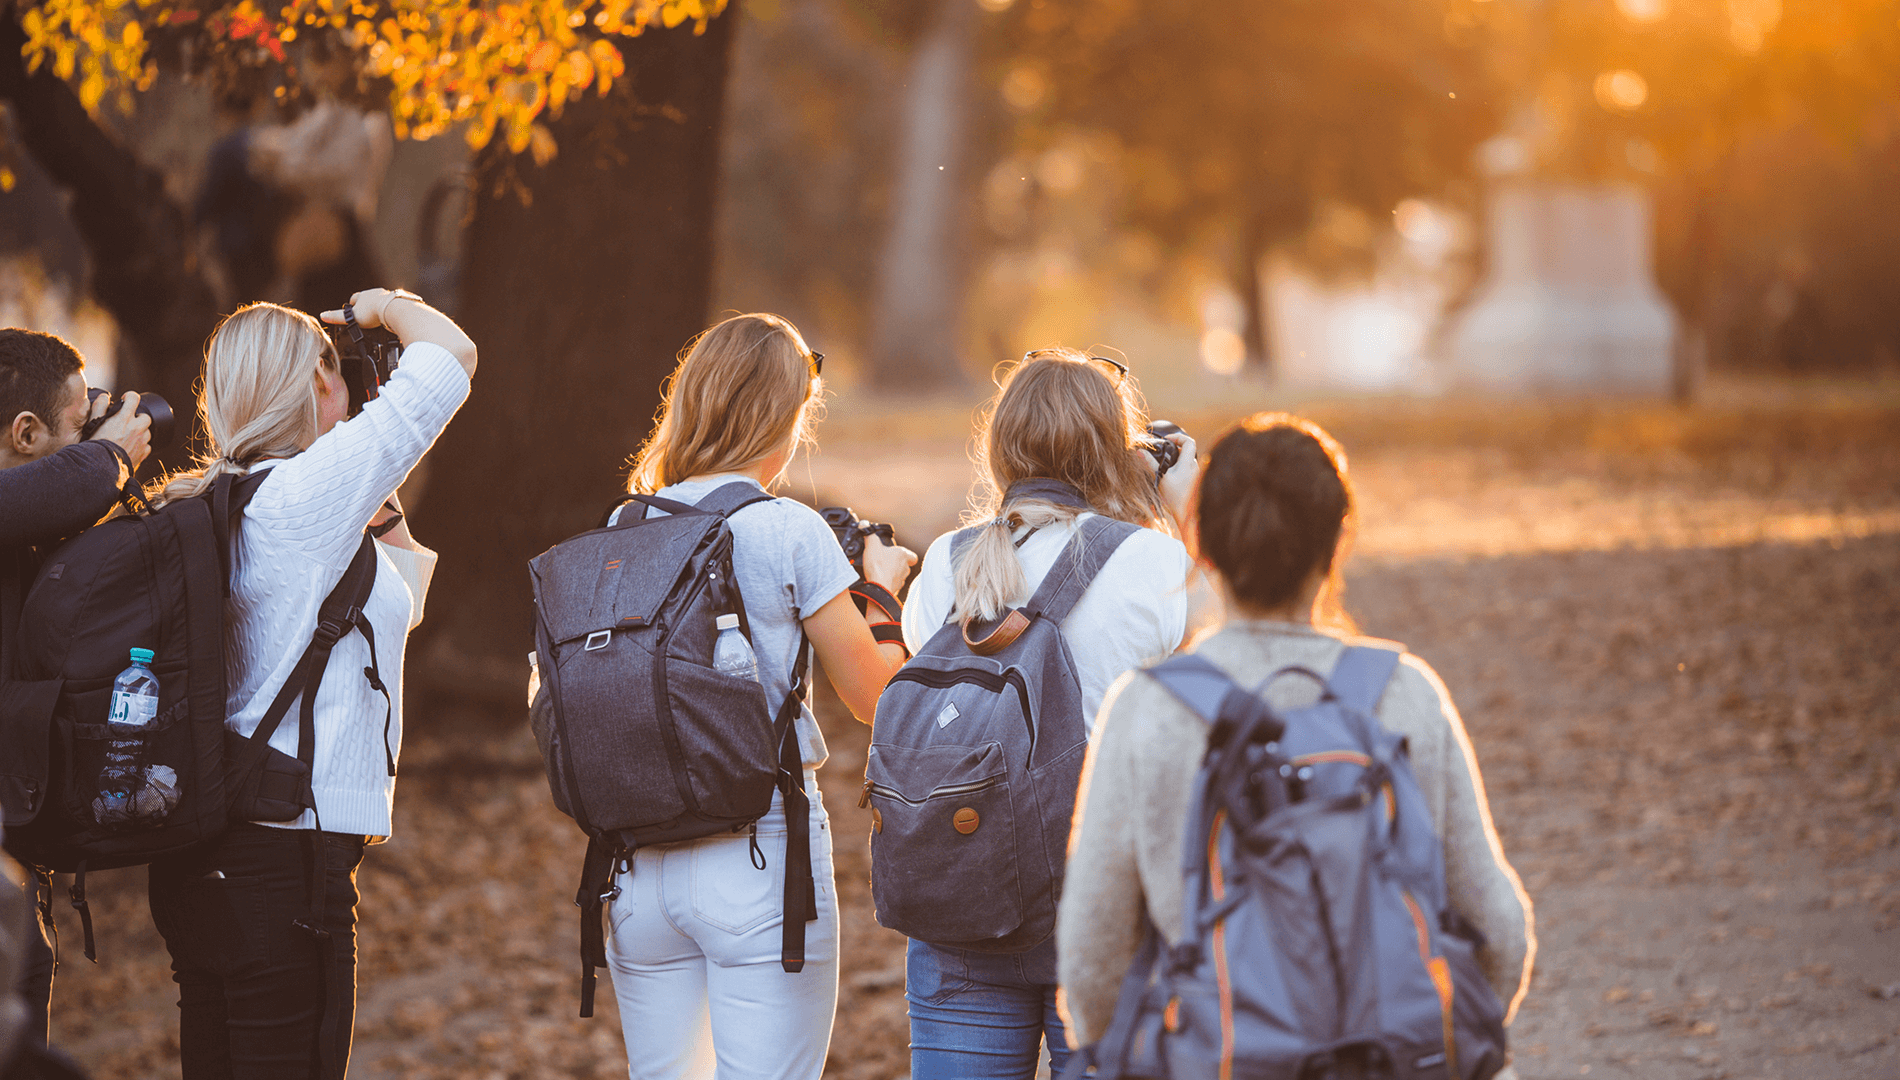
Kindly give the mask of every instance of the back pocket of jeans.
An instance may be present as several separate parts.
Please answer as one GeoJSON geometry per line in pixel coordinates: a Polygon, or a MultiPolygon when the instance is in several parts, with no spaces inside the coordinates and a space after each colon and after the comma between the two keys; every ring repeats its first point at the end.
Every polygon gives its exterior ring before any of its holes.
{"type": "Polygon", "coordinates": [[[691,892],[693,913],[698,920],[734,935],[747,934],[771,922],[783,909],[785,834],[759,834],[756,844],[766,866],[761,870],[754,860],[748,835],[723,836],[696,841],[691,860],[691,892]]]}

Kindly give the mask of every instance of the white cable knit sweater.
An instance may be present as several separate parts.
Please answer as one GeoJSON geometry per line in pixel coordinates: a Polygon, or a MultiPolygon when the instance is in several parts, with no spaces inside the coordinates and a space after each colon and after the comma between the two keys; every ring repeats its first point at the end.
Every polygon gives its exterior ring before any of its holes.
{"type": "MultiPolygon", "coordinates": [[[[397,371],[376,399],[292,458],[258,463],[271,471],[245,510],[239,529],[228,614],[228,728],[250,734],[294,668],[314,633],[319,605],[349,567],[365,527],[438,436],[469,393],[469,379],[458,361],[440,346],[419,342],[404,349],[397,371]]],[[[375,634],[378,666],[392,701],[385,752],[385,701],[362,674],[370,659],[368,642],[354,630],[336,643],[316,699],[313,785],[318,809],[283,827],[315,828],[378,837],[390,835],[394,782],[388,763],[400,752],[403,655],[407,634],[419,622],[435,553],[414,553],[378,543],[378,575],[363,611],[375,634]]],[[[274,748],[296,754],[300,705],[294,704],[270,740],[274,748]]]]}

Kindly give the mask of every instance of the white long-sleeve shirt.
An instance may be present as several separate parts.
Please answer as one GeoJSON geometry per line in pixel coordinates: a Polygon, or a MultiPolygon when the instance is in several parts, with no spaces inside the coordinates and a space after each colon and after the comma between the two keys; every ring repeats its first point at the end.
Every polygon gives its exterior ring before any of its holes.
{"type": "MultiPolygon", "coordinates": [[[[254,465],[269,472],[242,516],[236,543],[227,634],[227,727],[250,735],[302,656],[316,628],[317,610],[355,556],[364,528],[435,440],[469,393],[469,379],[457,359],[439,346],[421,342],[404,349],[398,369],[376,399],[293,457],[254,465]]],[[[420,620],[435,553],[409,552],[379,543],[377,576],[363,611],[375,635],[377,667],[390,696],[386,737],[384,700],[362,673],[370,661],[368,642],[355,630],[336,643],[316,699],[313,785],[318,809],[283,827],[315,829],[382,837],[390,835],[395,777],[388,766],[400,749],[403,654],[408,633],[420,620]]],[[[272,747],[296,754],[300,707],[296,703],[270,738],[272,747]]]]}

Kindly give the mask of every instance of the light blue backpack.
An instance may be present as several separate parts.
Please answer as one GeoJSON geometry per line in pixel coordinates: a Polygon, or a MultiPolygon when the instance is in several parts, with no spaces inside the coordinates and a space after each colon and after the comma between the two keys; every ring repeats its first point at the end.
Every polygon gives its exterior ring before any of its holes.
{"type": "Polygon", "coordinates": [[[1114,1018],[1101,1042],[1073,1060],[1063,1080],[1082,1076],[1238,1080],[1339,1080],[1384,1077],[1400,1080],[1487,1080],[1505,1065],[1504,1009],[1474,961],[1482,937],[1448,906],[1440,845],[1401,738],[1383,729],[1372,714],[1400,658],[1394,650],[1349,646],[1328,679],[1305,668],[1286,668],[1272,676],[1305,675],[1326,686],[1320,702],[1281,714],[1198,655],[1178,656],[1147,671],[1212,727],[1186,835],[1184,926],[1179,945],[1167,949],[1152,924],[1124,982],[1114,1018]]]}

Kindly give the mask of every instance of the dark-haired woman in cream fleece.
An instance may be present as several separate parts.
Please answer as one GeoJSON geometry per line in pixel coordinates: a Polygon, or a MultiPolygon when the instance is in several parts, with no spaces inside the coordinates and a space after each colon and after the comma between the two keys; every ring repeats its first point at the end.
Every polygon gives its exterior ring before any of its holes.
{"type": "MultiPolygon", "coordinates": [[[[1108,695],[1090,745],[1057,928],[1059,972],[1069,1033],[1079,1046],[1099,1041],[1111,1020],[1120,983],[1139,946],[1145,923],[1151,919],[1171,944],[1178,943],[1183,911],[1182,845],[1196,774],[1206,748],[1206,725],[1157,683],[1137,672],[1125,676],[1108,695]]],[[[1342,453],[1332,439],[1311,423],[1284,416],[1257,416],[1224,437],[1209,456],[1197,502],[1200,557],[1217,571],[1225,587],[1230,619],[1194,649],[1244,686],[1254,686],[1292,664],[1330,672],[1348,641],[1313,625],[1315,609],[1336,602],[1338,557],[1353,503],[1342,453]]],[[[1450,903],[1487,939],[1477,957],[1511,1017],[1525,993],[1535,949],[1530,902],[1503,854],[1490,817],[1479,769],[1463,724],[1442,682],[1424,661],[1407,654],[1376,708],[1381,725],[1408,740],[1411,763],[1442,843],[1450,903]]],[[[1312,703],[1320,692],[1310,679],[1285,678],[1267,688],[1266,699],[1281,711],[1312,703]]]]}

